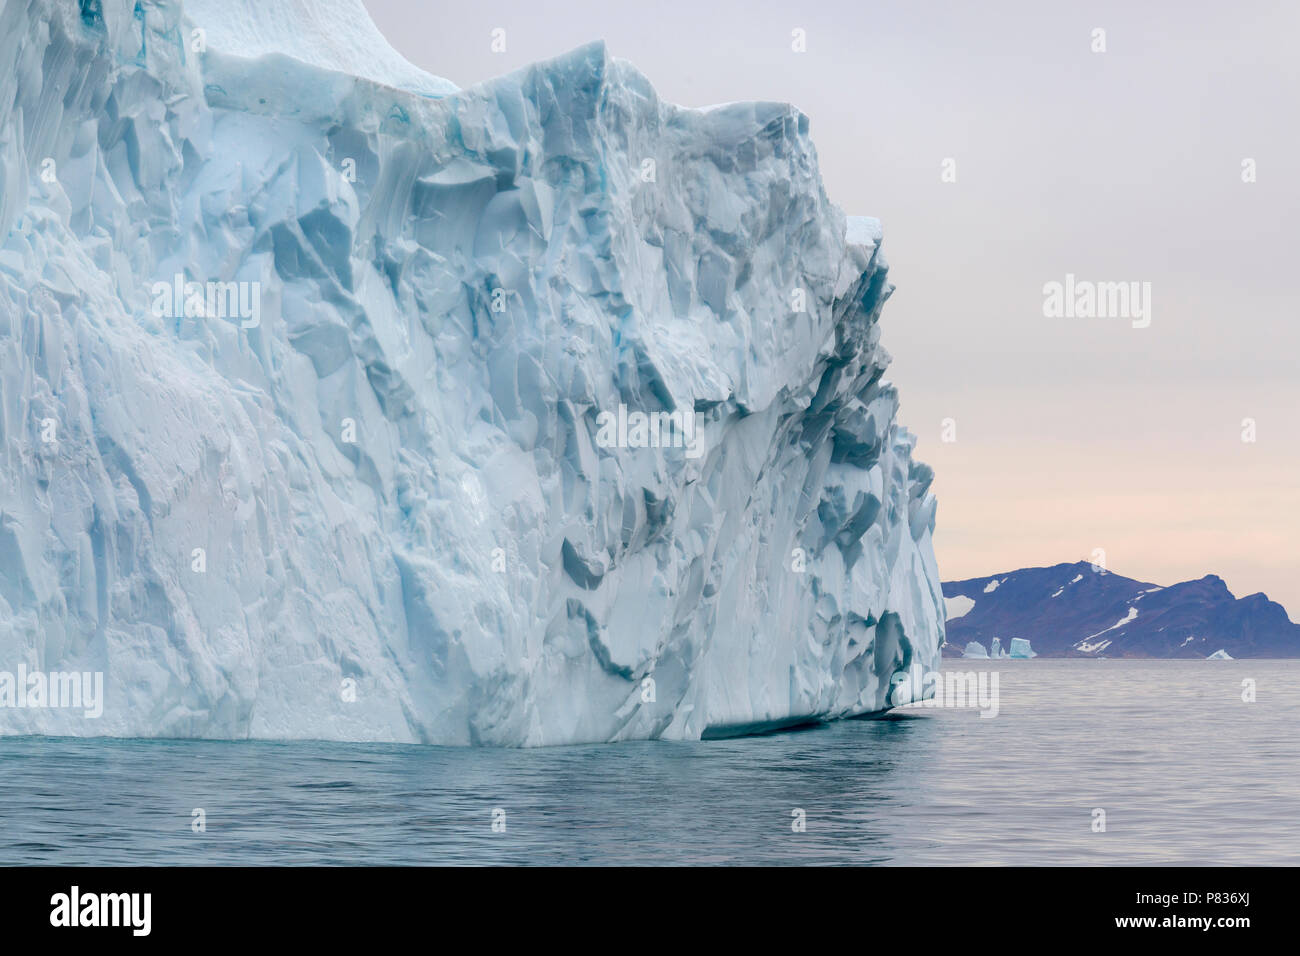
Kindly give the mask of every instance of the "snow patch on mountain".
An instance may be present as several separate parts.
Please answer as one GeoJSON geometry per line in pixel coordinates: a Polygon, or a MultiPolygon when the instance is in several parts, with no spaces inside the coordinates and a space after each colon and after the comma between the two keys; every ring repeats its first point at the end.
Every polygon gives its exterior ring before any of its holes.
{"type": "Polygon", "coordinates": [[[962,595],[944,598],[946,620],[951,621],[962,617],[975,607],[975,599],[962,595]]]}
{"type": "Polygon", "coordinates": [[[1125,616],[1114,624],[1096,633],[1089,636],[1075,645],[1078,649],[1086,653],[1091,653],[1097,650],[1103,649],[1112,642],[1108,640],[1098,643],[1093,640],[1101,635],[1120,628],[1134,620],[1139,616],[1138,608],[1130,607],[1125,616]]]}
{"type": "Polygon", "coordinates": [[[1098,653],[1104,650],[1112,644],[1111,640],[1107,639],[1099,641],[1083,641],[1076,645],[1079,650],[1085,653],[1098,653]]]}

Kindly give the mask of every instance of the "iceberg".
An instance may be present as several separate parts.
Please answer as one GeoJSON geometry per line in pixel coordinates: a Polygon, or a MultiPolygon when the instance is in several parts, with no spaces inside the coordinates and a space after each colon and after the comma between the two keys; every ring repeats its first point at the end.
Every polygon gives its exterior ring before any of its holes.
{"type": "Polygon", "coordinates": [[[989,654],[990,658],[995,659],[1003,659],[1007,657],[1006,651],[1002,648],[1000,638],[994,637],[992,641],[992,645],[989,654]]]}
{"type": "Polygon", "coordinates": [[[962,656],[965,658],[989,659],[989,653],[981,643],[977,641],[971,641],[966,646],[962,656]]]}
{"type": "Polygon", "coordinates": [[[916,439],[900,425],[878,319],[891,290],[878,221],[845,216],[825,195],[806,116],[784,103],[739,103],[697,111],[661,102],[648,80],[598,42],[467,90],[413,67],[387,46],[357,0],[7,1],[0,16],[0,416],[0,668],[103,674],[103,715],[50,707],[0,708],[0,733],[381,741],[524,746],[646,738],[691,739],[884,710],[894,674],[938,667],[946,613],[932,547],[936,505],[930,468],[912,459],[916,439]]]}
{"type": "Polygon", "coordinates": [[[1234,660],[1224,649],[1220,649],[1207,656],[1206,660],[1234,660]]]}
{"type": "Polygon", "coordinates": [[[1028,659],[1038,656],[1031,648],[1030,642],[1026,639],[1012,638],[1010,642],[1010,650],[1009,657],[1013,659],[1028,659]]]}

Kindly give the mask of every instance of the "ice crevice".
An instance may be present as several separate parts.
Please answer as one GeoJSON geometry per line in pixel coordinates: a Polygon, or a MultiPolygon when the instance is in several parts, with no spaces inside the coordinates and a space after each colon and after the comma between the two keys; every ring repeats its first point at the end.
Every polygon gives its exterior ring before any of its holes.
{"type": "Polygon", "coordinates": [[[1,10],[0,155],[0,667],[104,672],[104,716],[54,709],[0,709],[0,733],[361,740],[525,746],[656,737],[694,739],[882,711],[895,672],[938,665],[945,610],[931,542],[935,519],[932,470],[912,459],[916,439],[901,426],[878,319],[891,291],[878,221],[843,215],[824,194],[807,117],[786,103],[738,103],[696,111],[661,102],[648,80],[598,42],[464,91],[407,63],[382,40],[358,0],[6,1],[1,10]],[[676,423],[678,433],[640,433],[635,415],[676,423]],[[197,283],[208,297],[191,309],[185,283],[197,283]]]}

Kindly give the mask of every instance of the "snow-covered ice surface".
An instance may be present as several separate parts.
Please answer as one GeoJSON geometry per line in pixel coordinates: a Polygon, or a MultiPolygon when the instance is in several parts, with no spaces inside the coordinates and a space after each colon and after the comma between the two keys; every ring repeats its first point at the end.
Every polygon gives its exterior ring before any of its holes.
{"type": "Polygon", "coordinates": [[[203,31],[203,44],[210,61],[226,55],[241,59],[287,57],[323,70],[349,74],[392,87],[431,96],[440,96],[456,92],[458,88],[448,80],[430,75],[409,63],[388,44],[363,8],[362,0],[271,0],[231,4],[231,0],[185,0],[184,9],[194,27],[203,31]]]}
{"type": "Polygon", "coordinates": [[[66,709],[0,709],[0,733],[298,738],[532,745],[654,737],[692,738],[883,709],[894,672],[937,667],[945,612],[931,544],[935,512],[931,469],[913,461],[876,323],[889,292],[878,222],[844,217],[825,197],[806,118],[789,105],[748,102],[695,112],[660,102],[646,78],[596,44],[465,91],[409,65],[385,45],[356,0],[174,2],[6,0],[0,17],[0,331],[0,670],[103,671],[106,695],[100,720],[66,709]],[[598,419],[623,407],[634,412],[675,412],[700,425],[690,444],[601,443],[598,419]],[[234,283],[192,308],[184,283],[234,283]]]}

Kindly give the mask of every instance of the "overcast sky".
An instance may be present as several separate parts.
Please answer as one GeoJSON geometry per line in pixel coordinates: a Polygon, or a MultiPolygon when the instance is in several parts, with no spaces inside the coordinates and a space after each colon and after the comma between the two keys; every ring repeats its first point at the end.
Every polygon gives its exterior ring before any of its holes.
{"type": "Polygon", "coordinates": [[[645,72],[665,99],[691,106],[746,99],[790,101],[809,115],[828,193],[847,213],[880,217],[896,293],[884,311],[883,337],[902,398],[901,421],[921,437],[917,455],[937,469],[937,556],[945,580],[1088,558],[1101,548],[1112,571],[1161,584],[1218,573],[1238,596],[1264,590],[1300,620],[1300,285],[1300,4],[1292,2],[1084,3],[835,0],[831,2],[554,0],[449,2],[364,0],[381,31],[414,64],[464,87],[597,39],[645,72]],[[1070,273],[1082,281],[1151,283],[1150,325],[1140,329],[1127,318],[1045,318],[1043,286],[1070,273]],[[505,28],[506,52],[492,53],[492,30],[505,28]],[[806,30],[806,53],[790,49],[795,28],[806,30]],[[1257,441],[1243,442],[1243,419],[1254,419],[1257,441]],[[943,420],[954,419],[956,441],[943,442],[943,420]],[[955,160],[956,182],[943,182],[945,159],[955,160]],[[1242,182],[1246,159],[1255,161],[1256,182],[1242,182]],[[1105,52],[1093,52],[1097,28],[1104,30],[1105,52]]]}

